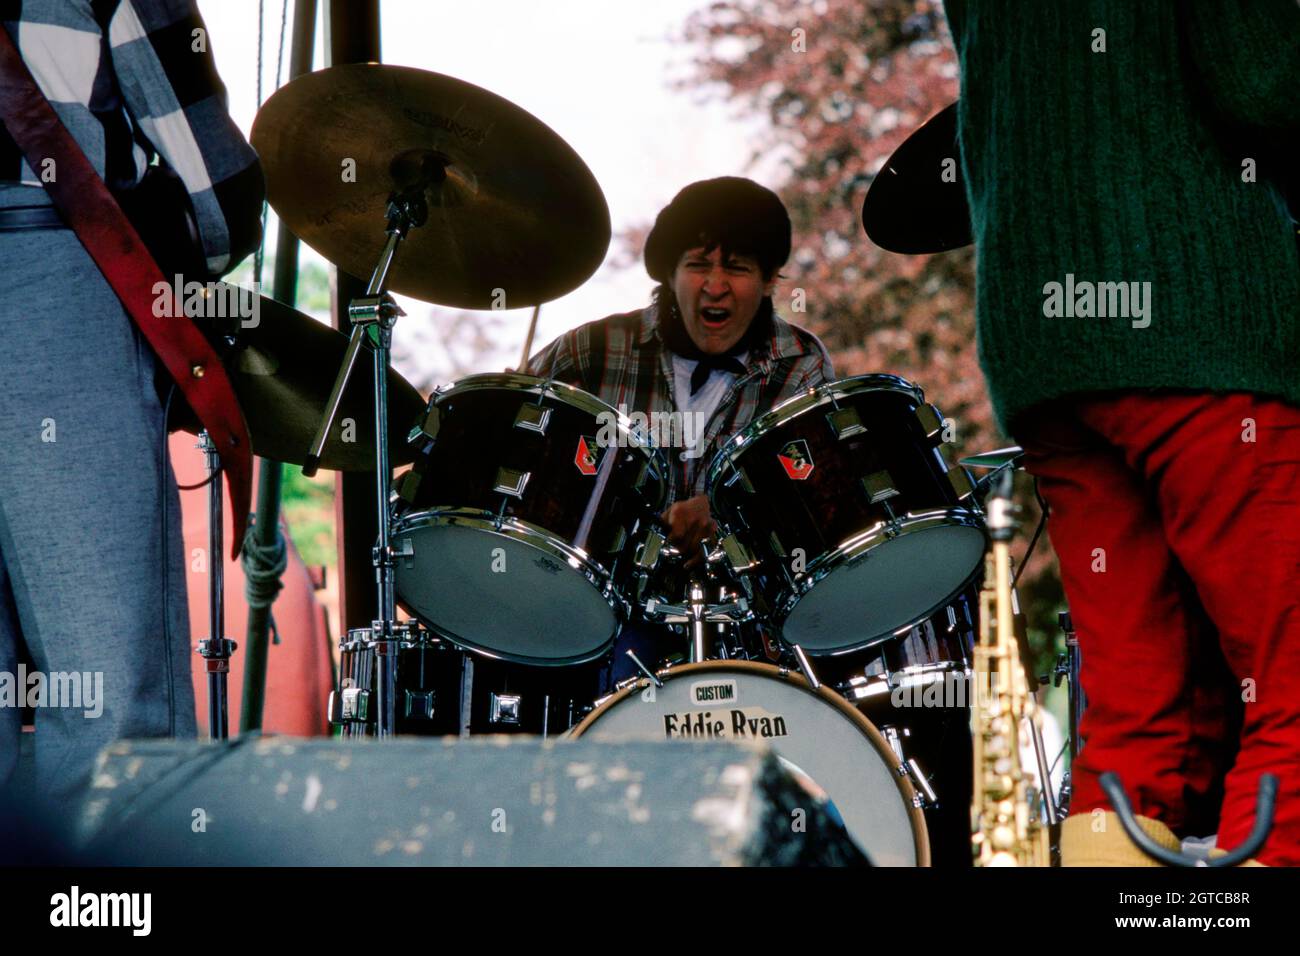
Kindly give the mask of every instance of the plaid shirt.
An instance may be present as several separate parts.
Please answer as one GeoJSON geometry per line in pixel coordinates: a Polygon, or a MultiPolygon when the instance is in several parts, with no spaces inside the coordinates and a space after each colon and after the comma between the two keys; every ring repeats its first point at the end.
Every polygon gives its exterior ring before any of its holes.
{"type": "MultiPolygon", "coordinates": [[[[192,0],[0,0],[0,19],[43,93],[110,189],[119,191],[140,181],[153,157],[158,154],[181,177],[191,198],[210,271],[223,275],[259,245],[264,187],[258,158],[227,114],[225,89],[216,72],[207,31],[192,0]]],[[[36,185],[41,183],[5,130],[0,125],[0,184],[21,182],[36,185]]]]}
{"type": "MultiPolygon", "coordinates": [[[[624,412],[671,413],[677,409],[673,383],[672,354],[659,338],[657,310],[653,305],[638,311],[614,315],[579,327],[560,336],[529,362],[528,373],[579,387],[624,412]]],[[[818,337],[773,315],[773,334],[749,352],[744,375],[738,375],[703,429],[699,455],[689,458],[674,454],[672,501],[703,494],[710,462],[722,445],[759,415],[801,391],[834,379],[831,358],[818,337]]]]}

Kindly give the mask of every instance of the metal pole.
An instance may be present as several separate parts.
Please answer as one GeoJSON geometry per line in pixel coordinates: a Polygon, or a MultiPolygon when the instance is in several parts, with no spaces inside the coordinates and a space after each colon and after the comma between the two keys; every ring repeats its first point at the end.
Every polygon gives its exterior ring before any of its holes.
{"type": "Polygon", "coordinates": [[[209,543],[208,555],[210,632],[208,638],[199,643],[199,653],[204,658],[208,692],[208,727],[210,740],[224,740],[228,738],[228,677],[230,657],[235,648],[234,642],[224,638],[224,570],[222,484],[220,460],[215,446],[207,432],[202,431],[199,447],[203,450],[209,476],[208,489],[208,521],[209,543]]]}
{"type": "MultiPolygon", "coordinates": [[[[246,633],[246,649],[240,728],[241,733],[261,730],[263,723],[271,606],[281,587],[279,573],[263,565],[258,568],[263,574],[274,573],[269,583],[253,584],[252,563],[280,544],[279,515],[283,467],[281,463],[262,459],[259,469],[259,486],[257,508],[253,529],[256,558],[246,548],[243,556],[249,612],[246,633]]],[[[316,0],[295,0],[292,24],[292,41],[288,81],[311,71],[317,10],[316,0]]],[[[295,306],[298,274],[298,239],[282,223],[278,230],[272,294],[274,299],[295,306]]]]}
{"type": "MultiPolygon", "coordinates": [[[[379,534],[373,502],[374,477],[363,473],[337,473],[336,478],[335,520],[338,545],[339,607],[341,633],[346,634],[350,629],[369,627],[379,614],[376,591],[372,584],[374,569],[372,554],[379,534]]],[[[321,8],[326,66],[380,61],[379,0],[324,0],[321,8]]],[[[338,330],[350,335],[352,323],[348,315],[348,303],[365,295],[367,281],[337,269],[333,269],[333,325],[338,330]]],[[[374,389],[364,372],[352,386],[365,391],[374,389]]],[[[386,436],[387,431],[380,431],[376,437],[386,436]]]]}

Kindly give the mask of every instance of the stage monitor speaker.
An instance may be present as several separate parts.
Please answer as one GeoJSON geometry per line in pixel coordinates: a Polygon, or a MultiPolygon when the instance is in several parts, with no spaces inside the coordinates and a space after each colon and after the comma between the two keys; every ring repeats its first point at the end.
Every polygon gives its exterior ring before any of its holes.
{"type": "Polygon", "coordinates": [[[735,865],[854,865],[868,862],[832,816],[785,771],[774,754],[755,748],[720,743],[559,741],[524,738],[345,740],[253,737],[225,744],[160,741],[120,741],[101,753],[92,789],[79,820],[78,855],[90,863],[141,865],[700,866],[735,865]]]}

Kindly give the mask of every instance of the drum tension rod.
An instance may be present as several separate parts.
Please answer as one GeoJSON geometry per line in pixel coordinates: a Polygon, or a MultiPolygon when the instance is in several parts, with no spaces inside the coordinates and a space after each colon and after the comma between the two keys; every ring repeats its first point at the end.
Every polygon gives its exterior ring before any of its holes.
{"type": "Polygon", "coordinates": [[[663,688],[664,684],[662,680],[650,670],[646,666],[637,656],[633,650],[629,648],[625,652],[627,657],[629,657],[641,672],[658,688],[663,688]]]}

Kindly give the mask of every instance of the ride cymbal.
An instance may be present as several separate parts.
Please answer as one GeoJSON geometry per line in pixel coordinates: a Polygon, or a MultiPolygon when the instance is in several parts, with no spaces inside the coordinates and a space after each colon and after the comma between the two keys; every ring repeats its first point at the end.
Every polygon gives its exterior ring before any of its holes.
{"type": "Polygon", "coordinates": [[[863,204],[862,219],[867,236],[878,245],[889,251],[906,254],[927,254],[952,250],[973,243],[971,220],[960,163],[957,136],[957,103],[953,103],[936,114],[909,136],[890,157],[872,182],[863,204]],[[944,179],[945,160],[953,159],[954,181],[944,179]]]}
{"type": "Polygon", "coordinates": [[[961,458],[959,464],[965,467],[998,469],[1010,464],[1019,467],[1024,451],[1020,446],[1009,446],[1004,448],[961,458]]]}
{"type": "Polygon", "coordinates": [[[534,305],[562,296],[584,282],[602,262],[612,236],[608,207],[593,174],[564,140],[534,116],[491,92],[452,77],[410,68],[376,64],[345,64],[301,76],[276,92],[258,112],[250,138],[264,166],[269,201],[288,228],[324,257],[355,276],[369,278],[385,245],[385,207],[396,189],[426,198],[427,223],[411,229],[397,252],[386,288],[433,303],[469,309],[510,308],[534,305]]]}

